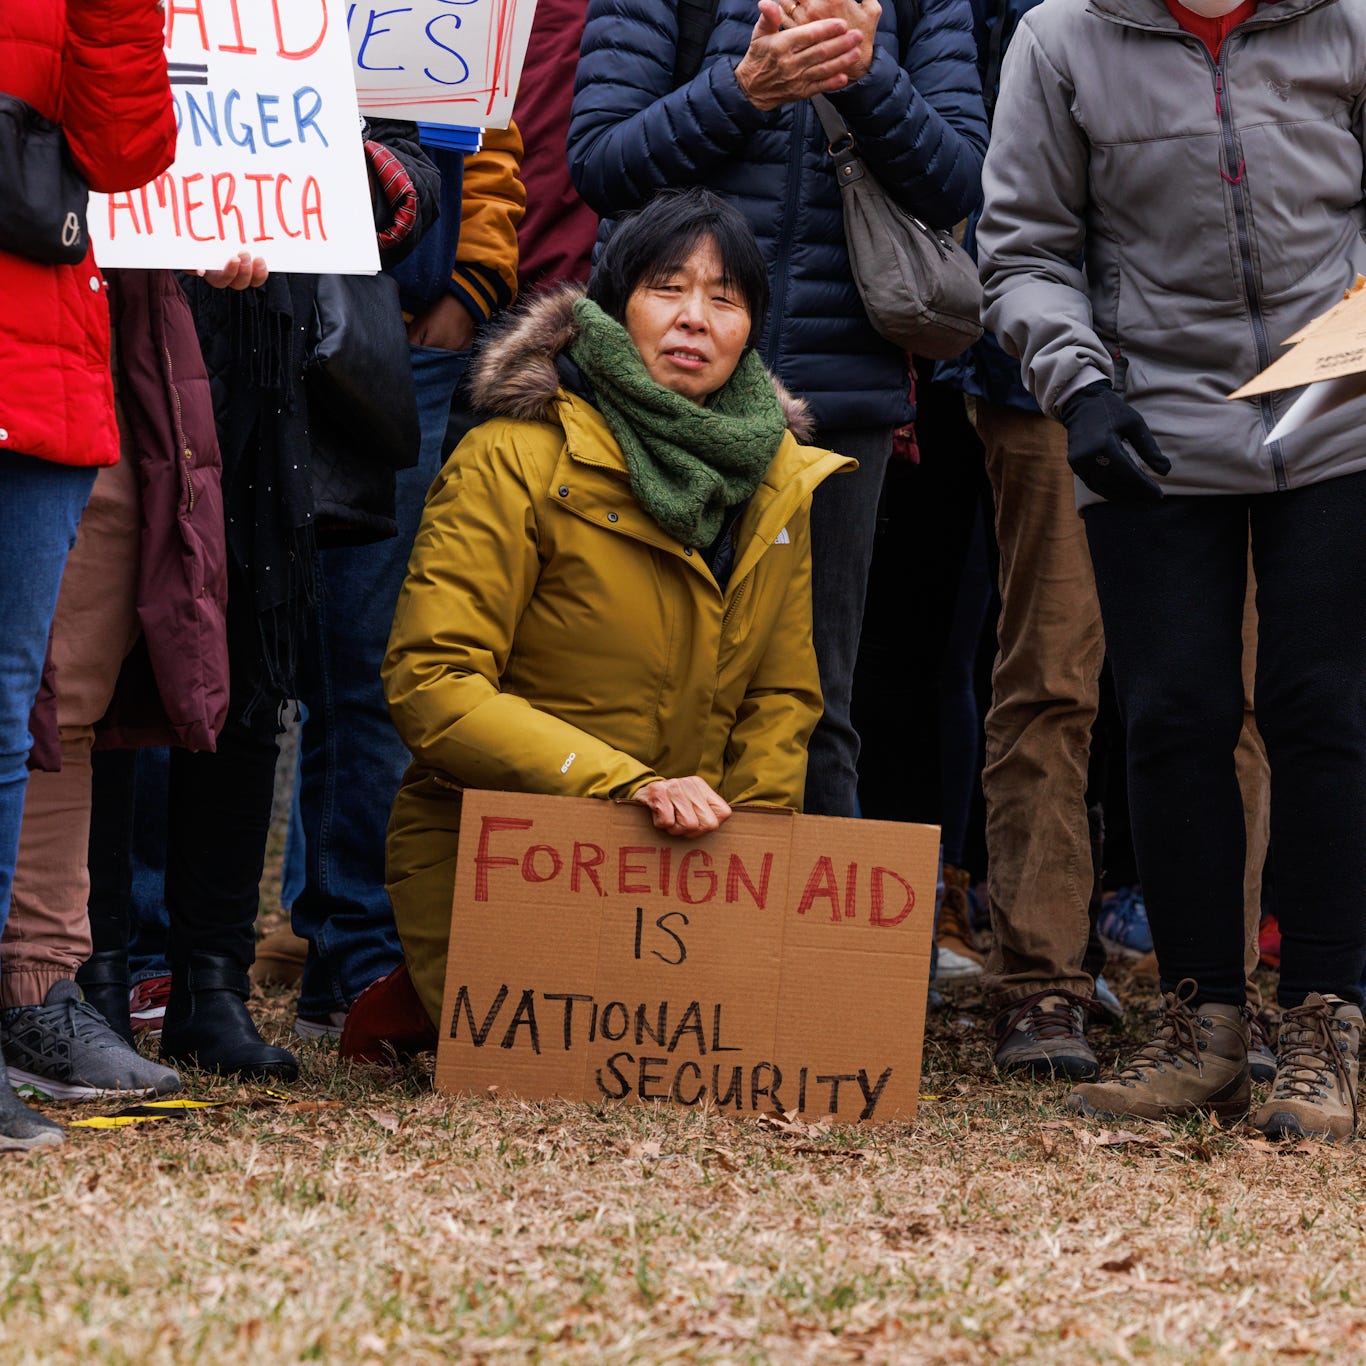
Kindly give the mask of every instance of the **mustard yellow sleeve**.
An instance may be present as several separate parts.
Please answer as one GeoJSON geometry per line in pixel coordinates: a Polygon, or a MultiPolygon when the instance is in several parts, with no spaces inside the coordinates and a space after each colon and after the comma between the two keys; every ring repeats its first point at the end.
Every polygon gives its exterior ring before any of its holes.
{"type": "Polygon", "coordinates": [[[458,447],[430,492],[398,603],[382,672],[386,695],[397,730],[417,761],[464,786],[555,795],[624,798],[657,775],[636,759],[500,688],[521,618],[536,589],[542,561],[535,489],[544,490],[547,475],[527,446],[527,425],[498,420],[477,428],[458,447]]]}
{"type": "Polygon", "coordinates": [[[523,144],[515,122],[505,130],[486,130],[481,151],[466,157],[464,165],[461,229],[450,289],[475,319],[485,319],[512,303],[517,292],[519,263],[517,229],[526,211],[526,190],[520,178],[523,144]]]}
{"type": "Polygon", "coordinates": [[[727,745],[720,795],[733,806],[760,804],[802,809],[806,777],[808,740],[824,710],[812,636],[811,555],[808,502],[802,514],[788,521],[792,544],[799,557],[787,589],[780,620],[747,688],[727,745]]]}

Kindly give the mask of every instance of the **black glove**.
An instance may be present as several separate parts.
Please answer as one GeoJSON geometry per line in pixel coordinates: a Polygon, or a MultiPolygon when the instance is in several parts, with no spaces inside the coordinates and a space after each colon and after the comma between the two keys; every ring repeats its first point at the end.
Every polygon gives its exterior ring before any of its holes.
{"type": "Polygon", "coordinates": [[[1059,413],[1068,433],[1068,461],[1074,473],[1092,492],[1111,502],[1158,502],[1165,496],[1161,488],[1141,467],[1138,460],[1159,475],[1169,474],[1172,462],[1163,455],[1142,417],[1115,392],[1109,382],[1101,379],[1074,393],[1059,413]]]}

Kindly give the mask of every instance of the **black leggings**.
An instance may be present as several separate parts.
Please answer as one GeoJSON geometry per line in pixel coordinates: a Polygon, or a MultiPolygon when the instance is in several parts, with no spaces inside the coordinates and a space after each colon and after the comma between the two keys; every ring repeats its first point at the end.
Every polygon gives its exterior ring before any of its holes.
{"type": "Polygon", "coordinates": [[[1165,991],[1187,976],[1198,980],[1200,1000],[1241,1004],[1244,998],[1243,929],[1244,818],[1233,758],[1242,722],[1241,631],[1250,526],[1260,628],[1255,687],[1256,713],[1271,769],[1271,841],[1275,870],[1275,906],[1283,936],[1279,1001],[1298,1006],[1309,992],[1331,992],[1358,1004],[1366,948],[1366,498],[1366,474],[1356,474],[1281,493],[1249,496],[1172,497],[1158,505],[1097,504],[1084,513],[1105,630],[1126,733],[1133,841],[1165,991]]]}
{"type": "Polygon", "coordinates": [[[226,723],[213,754],[172,750],[170,759],[165,888],[169,925],[168,955],[174,968],[183,965],[191,954],[202,953],[230,957],[245,971],[254,960],[256,914],[272,811],[278,735],[284,698],[268,686],[251,586],[234,564],[230,562],[227,625],[230,683],[230,699],[226,723]]]}

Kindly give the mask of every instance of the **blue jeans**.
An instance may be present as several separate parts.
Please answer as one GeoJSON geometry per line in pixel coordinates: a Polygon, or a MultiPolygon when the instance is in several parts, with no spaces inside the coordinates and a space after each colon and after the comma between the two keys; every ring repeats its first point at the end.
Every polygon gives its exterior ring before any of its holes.
{"type": "Polygon", "coordinates": [[[27,724],[42,677],[48,639],[65,565],[96,476],[95,469],[64,466],[22,455],[0,452],[0,932],[8,917],[27,783],[27,765],[32,739],[27,724]]]}
{"type": "Polygon", "coordinates": [[[169,750],[162,748],[138,750],[136,760],[134,836],[132,846],[132,876],[129,945],[130,981],[134,983],[171,973],[167,953],[169,921],[165,900],[166,830],[169,793],[169,750]]]}
{"type": "Polygon", "coordinates": [[[385,887],[385,839],[390,811],[410,756],[390,720],[379,676],[394,612],[429,488],[444,461],[444,435],[455,391],[468,363],[468,354],[413,347],[412,357],[423,439],[419,464],[397,476],[397,538],[369,546],[328,549],[322,553],[318,600],[319,629],[316,650],[309,650],[300,671],[300,692],[308,711],[301,738],[300,810],[306,851],[306,880],[291,909],[292,928],[310,944],[298,1004],[299,1014],[319,1018],[348,1008],[361,991],[402,962],[402,950],[385,887]]]}

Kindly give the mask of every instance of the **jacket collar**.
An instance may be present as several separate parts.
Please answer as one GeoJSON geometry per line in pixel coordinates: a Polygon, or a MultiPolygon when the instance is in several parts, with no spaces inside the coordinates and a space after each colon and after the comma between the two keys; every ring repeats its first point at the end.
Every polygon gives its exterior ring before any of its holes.
{"type": "MultiPolygon", "coordinates": [[[[1088,9],[1100,17],[1127,27],[1180,34],[1184,31],[1167,9],[1164,0],[1089,0],[1088,9]]],[[[1290,21],[1310,11],[1335,4],[1338,0],[1263,0],[1256,14],[1238,27],[1234,32],[1267,27],[1290,21]]]]}
{"type": "MultiPolygon", "coordinates": [[[[771,545],[777,544],[786,524],[820,483],[830,475],[857,469],[857,462],[842,455],[800,444],[790,432],[784,436],[766,474],[751,499],[737,532],[737,558],[729,583],[737,587],[771,545]]],[[[629,474],[625,458],[601,414],[582,397],[561,389],[556,396],[553,419],[565,433],[567,459],[576,464],[606,471],[622,481],[622,503],[612,505],[616,520],[608,522],[612,529],[676,555],[710,580],[711,576],[702,556],[688,551],[654,523],[629,493],[629,474]]],[[[555,473],[548,495],[559,503],[560,472],[555,473]]],[[[601,523],[603,517],[570,503],[570,509],[601,523]]]]}

